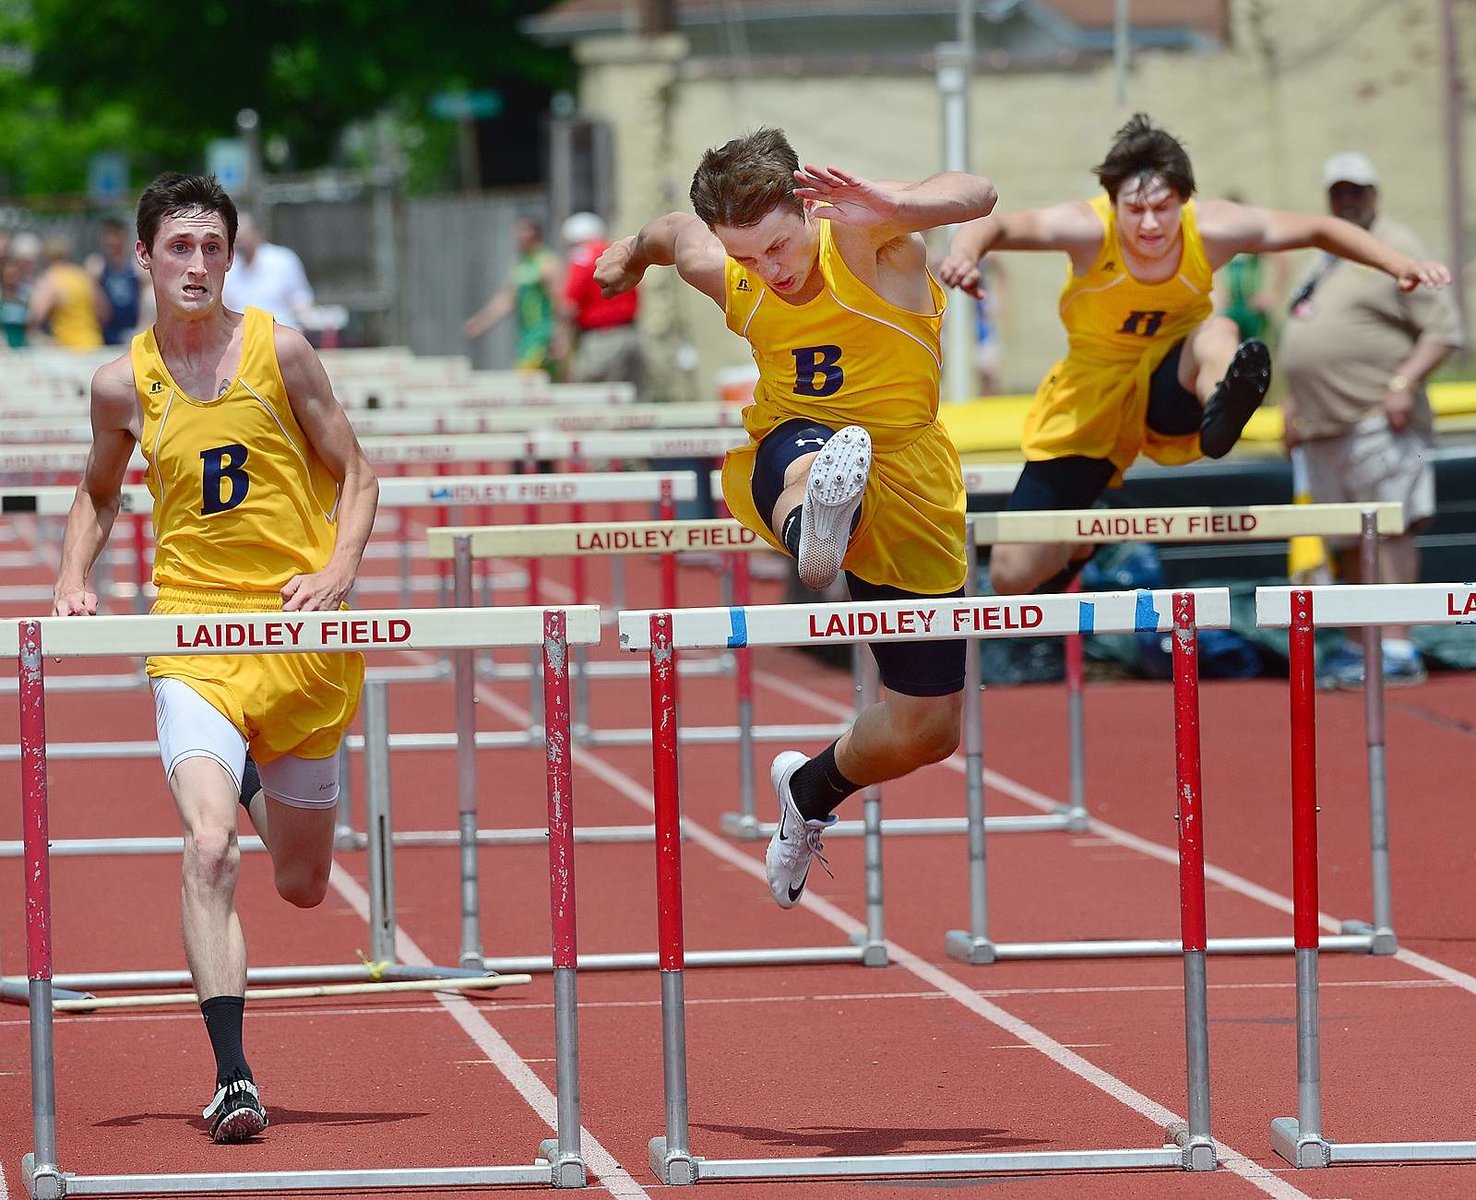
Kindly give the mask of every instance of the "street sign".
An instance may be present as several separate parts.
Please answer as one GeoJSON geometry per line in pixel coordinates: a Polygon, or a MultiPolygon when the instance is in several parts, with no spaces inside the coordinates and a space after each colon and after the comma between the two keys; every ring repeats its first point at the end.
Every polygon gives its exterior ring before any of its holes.
{"type": "Polygon", "coordinates": [[[128,186],[128,157],[120,151],[102,151],[91,155],[88,162],[88,192],[90,200],[99,204],[114,204],[124,199],[128,186]]]}
{"type": "Polygon", "coordinates": [[[489,89],[462,91],[445,91],[433,94],[428,105],[433,116],[444,120],[486,119],[497,116],[502,110],[502,98],[499,92],[489,89]]]}
{"type": "Polygon", "coordinates": [[[240,138],[214,139],[207,144],[206,157],[206,171],[214,175],[227,192],[243,189],[247,185],[249,171],[247,146],[245,140],[240,138]]]}

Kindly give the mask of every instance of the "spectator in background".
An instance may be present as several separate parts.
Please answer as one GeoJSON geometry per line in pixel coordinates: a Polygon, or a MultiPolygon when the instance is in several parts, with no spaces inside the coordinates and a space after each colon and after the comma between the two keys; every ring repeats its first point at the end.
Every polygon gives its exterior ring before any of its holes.
{"type": "MultiPolygon", "coordinates": [[[[1295,291],[1279,354],[1289,391],[1283,405],[1287,446],[1302,448],[1312,500],[1319,502],[1400,501],[1404,506],[1406,534],[1381,540],[1379,583],[1416,583],[1421,572],[1414,538],[1435,512],[1433,418],[1424,384],[1427,377],[1462,339],[1450,297],[1427,289],[1404,290],[1387,274],[1323,253],[1295,291]]],[[[1379,214],[1378,174],[1367,156],[1345,152],[1327,160],[1323,173],[1330,213],[1366,230],[1403,254],[1422,260],[1426,253],[1413,233],[1379,214]]],[[[1389,685],[1417,684],[1426,677],[1423,663],[1406,627],[1388,626],[1383,644],[1383,676],[1389,685]]],[[[1324,662],[1318,678],[1321,686],[1357,688],[1365,681],[1362,653],[1345,641],[1324,662]]],[[[1361,578],[1357,546],[1338,546],[1340,576],[1351,583],[1361,578]]]]}
{"type": "Polygon", "coordinates": [[[22,262],[17,258],[5,256],[0,258],[0,346],[11,349],[23,348],[27,343],[27,326],[28,304],[24,287],[24,271],[22,262]]]}
{"type": "Polygon", "coordinates": [[[644,362],[637,330],[638,295],[634,289],[605,299],[594,279],[595,262],[610,245],[603,220],[591,212],[574,213],[564,223],[561,231],[568,262],[563,292],[563,321],[561,341],[573,340],[569,377],[572,382],[631,382],[640,393],[644,383],[644,362]]]}
{"type": "Polygon", "coordinates": [[[32,342],[47,341],[66,349],[85,350],[103,346],[102,328],[110,316],[110,306],[101,288],[93,277],[75,261],[72,246],[67,237],[55,236],[45,242],[46,266],[36,280],[28,301],[28,337],[32,342]]]}
{"type": "Polygon", "coordinates": [[[1003,305],[1005,282],[1005,270],[1001,263],[986,258],[980,265],[980,295],[974,299],[975,331],[974,356],[979,396],[995,395],[999,390],[999,371],[1001,356],[1001,335],[1000,322],[1003,305]]]}
{"type": "Polygon", "coordinates": [[[559,293],[560,281],[559,260],[545,244],[540,223],[528,218],[519,218],[513,225],[518,258],[507,281],[481,308],[464,322],[463,333],[469,339],[479,338],[511,314],[517,321],[516,367],[521,370],[552,372],[554,362],[552,348],[556,333],[555,298],[559,293]]]}
{"type": "Polygon", "coordinates": [[[314,304],[314,294],[300,257],[289,248],[267,241],[260,227],[251,215],[243,212],[240,216],[233,261],[225,278],[224,303],[231,310],[242,312],[248,307],[259,307],[271,312],[278,323],[298,330],[303,326],[304,319],[314,304]]]}
{"type": "Polygon", "coordinates": [[[150,315],[152,311],[152,290],[145,286],[146,274],[138,264],[126,223],[114,216],[103,220],[99,236],[100,250],[89,257],[85,265],[103,291],[110,305],[110,315],[103,328],[104,342],[109,345],[121,345],[129,342],[134,334],[152,321],[144,318],[144,299],[148,299],[150,315]]]}
{"type": "MultiPolygon", "coordinates": [[[[1278,256],[1269,256],[1270,274],[1267,257],[1257,253],[1237,253],[1217,274],[1217,311],[1235,323],[1241,341],[1254,338],[1270,342],[1272,330],[1270,317],[1286,288],[1286,260],[1278,256]]],[[[1245,200],[1238,193],[1229,193],[1225,199],[1243,205],[1245,200]]]]}

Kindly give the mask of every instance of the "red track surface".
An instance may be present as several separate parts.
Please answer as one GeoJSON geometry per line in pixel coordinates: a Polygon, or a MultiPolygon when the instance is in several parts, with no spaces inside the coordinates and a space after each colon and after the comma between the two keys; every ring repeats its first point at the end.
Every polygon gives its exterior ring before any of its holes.
{"type": "MultiPolygon", "coordinates": [[[[891,967],[720,968],[686,972],[692,1150],[708,1158],[1158,1146],[1161,1119],[1185,1114],[1182,971],[1178,960],[1088,960],[961,966],[943,954],[944,931],[968,925],[966,849],[961,836],[890,838],[885,846],[887,932],[895,947],[891,967]]],[[[198,1116],[212,1081],[208,1045],[194,1008],[57,1017],[59,1159],[82,1174],[524,1164],[549,1131],[554,1075],[551,982],[537,975],[532,985],[477,998],[381,998],[257,1003],[248,1010],[247,1047],[274,1124],[255,1144],[213,1147],[198,1116]]],[[[1466,895],[1476,841],[1463,788],[1450,783],[1470,754],[1469,679],[1439,675],[1419,691],[1391,695],[1388,732],[1395,925],[1403,948],[1396,957],[1322,956],[1324,1128],[1333,1141],[1469,1139],[1476,1100],[1476,968],[1466,895]]],[[[1296,1113],[1293,969],[1290,956],[1209,959],[1213,1132],[1227,1148],[1214,1174],[1143,1171],[984,1179],[703,1183],[727,1195],[780,1198],[1002,1195],[1013,1197],[1469,1197],[1476,1194],[1476,1166],[1350,1167],[1294,1172],[1269,1151],[1269,1120],[1296,1113]]],[[[1171,700],[1168,684],[1092,684],[1086,699],[1089,833],[1000,834],[989,841],[992,933],[999,941],[1177,935],[1171,700]]],[[[1202,696],[1210,936],[1291,933],[1286,681],[1206,684],[1202,696]]],[[[839,838],[827,848],[836,878],[813,877],[807,903],[784,914],[766,896],[760,842],[732,842],[721,833],[720,815],[736,807],[735,750],[692,746],[682,753],[687,948],[841,944],[865,920],[861,842],[839,838]]],[[[663,1133],[659,991],[655,970],[580,975],[582,1117],[593,1188],[635,1198],[659,1187],[646,1164],[646,1139],[663,1133]]],[[[57,971],[182,968],[174,856],[53,860],[57,971]]],[[[353,962],[367,945],[364,854],[339,853],[328,901],[306,913],[276,898],[263,856],[247,856],[238,900],[253,965],[353,962]]],[[[1368,916],[1367,824],[1360,697],[1319,697],[1322,910],[1340,919],[1368,916]]],[[[990,812],[1032,812],[1031,799],[1066,795],[1064,695],[1054,686],[990,690],[984,700],[990,812]]],[[[51,764],[52,836],[173,835],[177,829],[156,757],[51,764]]],[[[655,950],[653,847],[580,844],[577,858],[580,952],[655,950]]],[[[542,846],[482,850],[483,946],[488,954],[547,954],[547,858],[542,846]]],[[[454,964],[460,935],[455,849],[401,849],[395,863],[402,958],[454,964]]],[[[574,765],[576,822],[592,826],[649,821],[651,769],[647,748],[578,750],[574,765]]],[[[850,706],[850,678],[789,650],[756,654],[758,721],[823,721],[850,706]]],[[[0,1198],[26,1194],[18,1163],[31,1144],[26,1011],[0,1007],[0,1198]]],[[[51,742],[152,740],[152,709],[143,690],[52,693],[46,714],[51,742]]],[[[546,815],[541,752],[515,749],[480,754],[483,826],[538,826],[546,815]]],[[[394,754],[394,823],[401,830],[455,827],[455,766],[450,751],[394,754]]],[[[891,816],[961,814],[964,779],[955,761],[885,788],[891,816]]],[[[444,682],[392,684],[389,715],[394,732],[451,730],[453,700],[444,682]]],[[[0,860],[0,970],[25,975],[20,863],[0,860]]],[[[635,726],[650,712],[644,679],[595,681],[594,727],[635,726]]],[[[680,691],[685,725],[732,721],[732,680],[687,676],[680,691]]],[[[480,728],[516,728],[527,706],[526,686],[502,682],[481,688],[480,728]]],[[[0,838],[20,837],[17,768],[5,766],[0,838]]],[[[681,572],[684,603],[714,602],[715,575],[694,567],[681,572]]],[[[655,567],[631,562],[631,606],[655,601],[655,567]]],[[[36,567],[0,572],[3,583],[49,584],[50,569],[40,555],[36,567]]],[[[545,568],[545,600],[568,600],[566,567],[545,568]]],[[[33,550],[35,531],[20,518],[0,551],[33,550]]],[[[14,702],[0,702],[0,742],[17,741],[14,702]]],[[[756,762],[761,817],[770,808],[765,745],[756,762]]],[[[53,665],[51,673],[122,669],[122,662],[53,665]]],[[[592,565],[595,590],[606,596],[607,564],[592,565]]]]}

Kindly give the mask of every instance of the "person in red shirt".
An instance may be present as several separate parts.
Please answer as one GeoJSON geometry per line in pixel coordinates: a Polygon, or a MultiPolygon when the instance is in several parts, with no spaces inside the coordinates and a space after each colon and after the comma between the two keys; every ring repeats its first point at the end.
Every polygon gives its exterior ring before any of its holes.
{"type": "Polygon", "coordinates": [[[573,340],[573,352],[569,362],[569,379],[573,382],[631,382],[640,391],[644,384],[644,363],[637,331],[638,296],[635,290],[605,299],[594,279],[594,263],[609,245],[604,221],[593,213],[581,212],[568,217],[561,228],[568,264],[563,293],[566,336],[573,340]]]}

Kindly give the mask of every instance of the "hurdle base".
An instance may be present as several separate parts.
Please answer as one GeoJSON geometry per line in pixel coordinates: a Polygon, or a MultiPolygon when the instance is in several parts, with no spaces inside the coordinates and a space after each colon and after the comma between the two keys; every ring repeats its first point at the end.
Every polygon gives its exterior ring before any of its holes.
{"type": "Polygon", "coordinates": [[[981,965],[996,962],[997,956],[995,944],[987,938],[979,938],[966,931],[954,930],[947,933],[945,943],[946,952],[952,959],[973,965],[981,965]]]}
{"type": "Polygon", "coordinates": [[[733,813],[724,813],[721,818],[721,827],[725,833],[739,840],[746,841],[758,840],[770,835],[757,817],[751,814],[733,813]]]}
{"type": "Polygon", "coordinates": [[[885,943],[881,941],[871,940],[867,934],[859,932],[851,934],[849,940],[851,944],[859,949],[861,953],[860,960],[862,966],[889,966],[890,961],[885,943]]]}
{"type": "Polygon", "coordinates": [[[1399,948],[1397,938],[1393,930],[1387,927],[1376,927],[1367,922],[1352,920],[1342,922],[1340,931],[1344,934],[1355,934],[1369,938],[1368,950],[1369,954],[1387,956],[1395,954],[1399,948]]]}
{"type": "Polygon", "coordinates": [[[1272,1146],[1275,1153],[1296,1168],[1325,1168],[1331,1164],[1331,1144],[1319,1135],[1315,1134],[1302,1135],[1297,1117],[1274,1118],[1271,1126],[1272,1146]]]}
{"type": "Polygon", "coordinates": [[[668,1152],[666,1137],[655,1137],[649,1141],[649,1164],[661,1183],[667,1186],[684,1186],[695,1184],[699,1177],[699,1158],[684,1152],[668,1152]]]}
{"type": "Polygon", "coordinates": [[[1214,1144],[1211,1138],[1191,1134],[1187,1124],[1182,1121],[1176,1121],[1165,1125],[1165,1137],[1183,1150],[1182,1165],[1185,1170],[1194,1171],[1214,1171],[1217,1166],[1217,1158],[1214,1144]]]}
{"type": "Polygon", "coordinates": [[[23,1157],[22,1165],[28,1193],[32,1200],[61,1200],[65,1195],[65,1175],[54,1165],[42,1167],[38,1170],[35,1165],[35,1157],[33,1153],[26,1153],[23,1157]]]}
{"type": "Polygon", "coordinates": [[[551,1185],[556,1188],[584,1188],[587,1183],[585,1162],[577,1155],[564,1155],[560,1153],[558,1139],[547,1139],[540,1142],[536,1160],[547,1161],[551,1169],[551,1185]]]}

